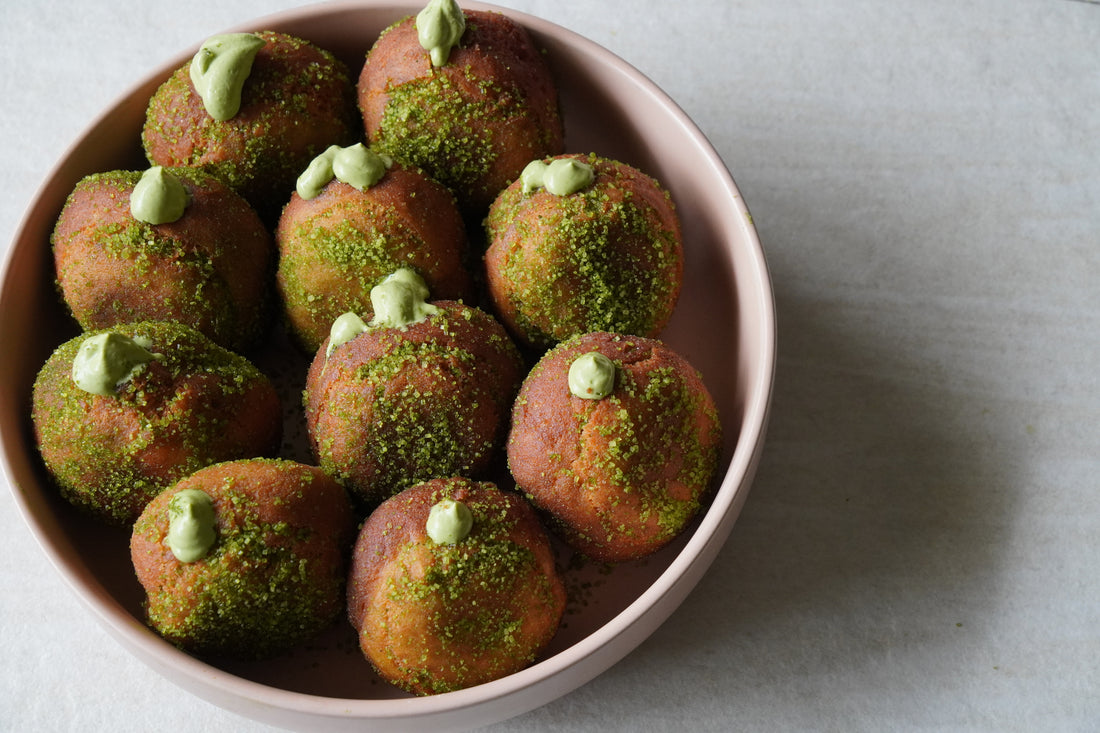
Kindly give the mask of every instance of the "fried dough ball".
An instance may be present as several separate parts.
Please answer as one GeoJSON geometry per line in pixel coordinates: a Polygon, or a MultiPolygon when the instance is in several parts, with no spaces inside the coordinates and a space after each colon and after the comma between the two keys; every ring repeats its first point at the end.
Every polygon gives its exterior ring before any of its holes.
{"type": "Polygon", "coordinates": [[[365,656],[384,679],[410,692],[423,695],[453,691],[497,679],[527,667],[554,636],[560,623],[566,599],[549,540],[534,511],[521,496],[502,491],[490,482],[478,483],[462,478],[436,479],[405,490],[382,504],[365,521],[354,549],[348,584],[348,612],[365,656]]]}
{"type": "Polygon", "coordinates": [[[572,338],[549,351],[530,372],[516,400],[507,448],[508,464],[516,483],[536,507],[549,514],[551,528],[576,550],[596,560],[611,562],[636,559],[661,549],[687,526],[707,497],[721,446],[721,428],[715,405],[698,373],[685,359],[657,340],[607,333],[592,333],[572,338]]]}
{"type": "Polygon", "coordinates": [[[148,623],[165,639],[196,654],[251,658],[267,657],[308,639],[334,623],[345,607],[346,555],[354,539],[355,517],[346,491],[317,468],[282,459],[253,459],[220,463],[200,470],[176,483],[151,501],[132,528],[131,557],[138,579],[146,593],[145,607],[148,623]]]}
{"type": "Polygon", "coordinates": [[[464,225],[451,192],[417,170],[393,163],[378,181],[363,190],[334,178],[312,198],[304,198],[296,191],[282,213],[275,236],[279,252],[277,283],[290,328],[303,349],[313,354],[327,336],[332,322],[344,312],[370,310],[370,290],[399,267],[415,269],[438,299],[465,300],[473,295],[472,281],[466,266],[468,247],[464,225]]]}
{"type": "Polygon", "coordinates": [[[452,475],[485,476],[503,445],[512,400],[523,378],[523,363],[515,346],[499,323],[485,312],[450,300],[430,302],[435,314],[396,327],[363,325],[363,331],[344,343],[334,344],[330,336],[319,350],[308,371],[303,400],[311,447],[320,466],[340,481],[366,504],[376,503],[419,481],[452,475]]]}
{"type": "Polygon", "coordinates": [[[370,50],[358,81],[358,102],[371,146],[423,169],[454,192],[464,212],[479,220],[496,195],[517,176],[531,159],[562,153],[564,144],[557,89],[546,62],[524,28],[499,12],[465,11],[465,31],[442,65],[434,65],[430,53],[419,44],[416,17],[407,17],[386,29],[370,50]]]}
{"type": "Polygon", "coordinates": [[[130,524],[152,498],[179,479],[203,467],[221,461],[276,454],[282,436],[282,417],[278,394],[269,379],[244,358],[218,346],[197,331],[175,322],[147,322],[115,326],[111,329],[83,334],[59,346],[43,365],[33,386],[32,417],[37,445],[49,473],[68,502],[107,522],[130,524]]]}
{"type": "Polygon", "coordinates": [[[683,256],[680,224],[671,198],[656,180],[629,165],[592,155],[571,155],[533,162],[530,169],[503,191],[491,207],[485,225],[488,247],[484,258],[489,292],[498,316],[518,340],[530,346],[545,348],[577,334],[603,330],[656,338],[664,328],[676,305],[683,280],[683,256]],[[541,167],[551,171],[559,167],[590,171],[591,179],[582,187],[567,193],[552,193],[553,186],[526,174],[541,167]]]}
{"type": "Polygon", "coordinates": [[[273,240],[257,214],[245,200],[217,179],[199,170],[177,168],[145,171],[114,171],[89,175],[80,181],[68,197],[51,237],[58,287],[73,316],[85,330],[103,329],[117,324],[148,320],[173,320],[192,326],[223,346],[243,352],[255,345],[264,331],[271,295],[275,256],[273,240]],[[133,213],[131,199],[153,172],[178,182],[187,203],[176,219],[154,223],[141,220],[133,213]]]}
{"type": "Polygon", "coordinates": [[[141,139],[149,161],[160,166],[197,166],[221,178],[251,202],[267,221],[273,221],[293,190],[296,178],[311,159],[331,144],[350,145],[363,135],[356,110],[354,85],[345,64],[329,52],[303,39],[270,30],[251,34],[233,34],[209,39],[197,56],[177,69],[154,93],[149,103],[141,139]],[[262,42],[250,64],[241,62],[241,72],[248,72],[240,89],[239,108],[227,119],[215,119],[192,79],[192,65],[229,68],[227,61],[203,61],[203,53],[214,59],[223,40],[252,35],[262,42]]]}

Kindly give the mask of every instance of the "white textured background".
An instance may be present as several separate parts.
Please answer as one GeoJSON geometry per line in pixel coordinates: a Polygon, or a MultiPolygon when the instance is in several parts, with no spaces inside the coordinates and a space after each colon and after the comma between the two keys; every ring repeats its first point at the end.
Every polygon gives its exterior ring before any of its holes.
{"type": "MultiPolygon", "coordinates": [[[[552,20],[599,42],[641,69],[680,103],[722,154],[753,214],[774,274],[780,332],[774,413],[759,475],[741,518],[709,574],[673,617],[628,658],[578,691],[492,731],[885,730],[1100,731],[1100,4],[1068,0],[919,0],[677,0],[505,0],[502,4],[552,20]]],[[[228,26],[298,4],[284,0],[194,0],[173,6],[136,0],[0,2],[0,139],[3,150],[0,246],[6,247],[43,176],[90,119],[154,67],[228,26]]],[[[107,637],[49,565],[16,511],[9,491],[0,501],[0,731],[270,731],[211,706],[156,676],[107,637]]]]}

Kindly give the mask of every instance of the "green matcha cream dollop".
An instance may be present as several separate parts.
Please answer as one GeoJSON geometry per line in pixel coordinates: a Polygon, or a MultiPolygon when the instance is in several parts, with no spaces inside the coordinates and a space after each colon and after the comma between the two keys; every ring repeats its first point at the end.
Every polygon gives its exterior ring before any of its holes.
{"type": "Polygon", "coordinates": [[[387,156],[376,154],[360,142],[349,147],[330,146],[322,153],[314,158],[296,182],[296,191],[301,198],[308,200],[316,197],[327,184],[334,178],[363,192],[380,181],[393,161],[387,156]]]}
{"type": "Polygon", "coordinates": [[[438,313],[439,308],[427,302],[429,290],[423,279],[413,270],[406,268],[400,268],[371,290],[370,297],[374,312],[370,327],[399,328],[416,323],[438,313]]]}
{"type": "Polygon", "coordinates": [[[326,348],[326,357],[331,355],[336,348],[350,341],[363,332],[376,328],[401,328],[423,320],[439,312],[439,308],[427,302],[429,290],[420,275],[408,268],[401,268],[390,275],[372,289],[370,294],[374,315],[369,324],[353,312],[344,313],[335,320],[330,328],[329,342],[326,348]]]}
{"type": "Polygon", "coordinates": [[[429,537],[437,544],[456,544],[469,535],[473,525],[473,518],[469,508],[463,503],[449,498],[443,499],[432,506],[426,524],[426,531],[429,537]]]}
{"type": "Polygon", "coordinates": [[[211,37],[203,44],[190,63],[189,74],[191,81],[202,100],[207,113],[218,122],[232,119],[240,110],[243,87],[251,71],[254,60],[265,41],[255,34],[247,33],[232,33],[211,37]]]}
{"type": "Polygon", "coordinates": [[[130,210],[135,219],[153,225],[169,223],[179,220],[183,215],[190,201],[190,195],[178,177],[168,172],[162,166],[153,166],[144,172],[130,195],[130,210]]]}
{"type": "Polygon", "coordinates": [[[428,51],[433,66],[439,67],[447,63],[452,48],[458,44],[465,31],[465,17],[456,0],[431,0],[426,7],[417,14],[415,22],[419,43],[424,50],[428,51]]]}
{"type": "Polygon", "coordinates": [[[72,368],[72,378],[78,387],[88,393],[104,396],[114,396],[120,387],[129,381],[150,362],[159,356],[151,352],[152,342],[140,336],[133,338],[114,332],[106,332],[89,337],[83,341],[73,361],[72,368]]]}
{"type": "Polygon", "coordinates": [[[329,340],[326,350],[326,357],[330,356],[335,349],[350,341],[360,334],[369,330],[367,325],[355,312],[346,312],[337,318],[331,326],[329,340]]]}
{"type": "Polygon", "coordinates": [[[169,528],[165,541],[172,553],[180,562],[187,563],[195,562],[205,556],[216,540],[215,517],[214,505],[210,496],[198,489],[184,489],[176,494],[168,504],[169,528]]]}
{"type": "Polygon", "coordinates": [[[608,396],[613,392],[615,381],[615,367],[613,362],[605,356],[597,352],[590,352],[578,357],[571,363],[568,374],[568,383],[570,391],[574,396],[585,399],[598,400],[608,396]]]}
{"type": "Polygon", "coordinates": [[[566,196],[584,190],[592,184],[595,178],[594,168],[590,165],[574,158],[560,158],[547,163],[540,160],[531,161],[522,172],[520,178],[523,191],[529,193],[541,188],[556,196],[566,196]]]}

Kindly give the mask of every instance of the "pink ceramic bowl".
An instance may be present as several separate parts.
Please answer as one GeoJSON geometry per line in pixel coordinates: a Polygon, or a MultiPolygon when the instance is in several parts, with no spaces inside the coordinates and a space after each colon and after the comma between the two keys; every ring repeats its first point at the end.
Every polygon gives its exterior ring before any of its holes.
{"type": "MultiPolygon", "coordinates": [[[[490,724],[533,709],[575,689],[613,665],[644,640],[675,610],[707,569],[722,546],[746,498],[762,446],[772,390],[775,343],[773,295],[765,259],[746,206],[719,155],[674,102],[634,68],[601,47],[569,31],[529,15],[503,10],[527,27],[547,55],[560,86],[569,152],[593,152],[630,163],[661,180],[672,193],[684,223],[686,269],[683,293],[675,315],[663,338],[698,367],[718,403],[727,438],[713,503],[677,542],[644,561],[619,565],[610,574],[594,567],[571,568],[567,584],[574,592],[572,611],[549,651],[529,669],[489,684],[433,697],[412,698],[379,681],[355,649],[354,632],[343,623],[317,642],[273,662],[215,667],[180,652],[143,626],[140,591],[129,562],[127,532],[101,527],[76,514],[46,482],[36,454],[29,422],[30,391],[34,376],[53,348],[77,332],[56,298],[48,237],[66,196],[81,177],[97,171],[145,167],[138,140],[147,100],[160,81],[196,51],[188,48],[174,62],[156,71],[93,122],[48,176],[8,252],[0,293],[0,344],[19,345],[0,361],[0,427],[4,473],[32,532],[59,571],[113,636],[147,664],[180,686],[219,706],[273,725],[311,731],[393,729],[444,731],[490,724]]],[[[237,30],[282,30],[311,40],[341,56],[356,73],[378,33],[393,21],[420,10],[421,2],[363,2],[320,5],[263,18],[237,30]]],[[[502,10],[474,2],[463,3],[469,9],[502,10]]]]}

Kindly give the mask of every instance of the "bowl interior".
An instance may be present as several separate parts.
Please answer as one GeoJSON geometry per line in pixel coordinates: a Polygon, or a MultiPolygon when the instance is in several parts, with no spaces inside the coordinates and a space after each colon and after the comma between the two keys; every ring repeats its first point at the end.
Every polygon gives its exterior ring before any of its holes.
{"type": "MultiPolygon", "coordinates": [[[[479,724],[520,712],[577,687],[627,653],[673,611],[717,553],[743,503],[759,453],[770,400],[774,354],[774,323],[771,287],[761,249],[746,208],[719,157],[682,111],[640,73],[602,48],[573,33],[525,14],[504,11],[524,24],[545,51],[559,85],[569,152],[592,152],[629,163],[656,177],[671,191],[682,220],[685,245],[685,282],[676,313],[662,338],[700,370],[719,407],[726,438],[712,506],[671,546],[644,560],[608,568],[577,560],[560,547],[571,599],[563,627],[538,664],[513,678],[433,699],[413,699],[379,680],[358,652],[353,630],[343,622],[315,641],[271,662],[206,664],[178,652],[142,625],[142,593],[128,560],[128,532],[95,524],[69,507],[50,486],[38,461],[29,421],[30,390],[37,370],[56,346],[79,332],[59,302],[53,282],[49,237],[64,200],[80,177],[97,171],[145,168],[139,137],[147,99],[164,78],[195,51],[190,49],[120,98],[73,144],[41,186],[10,249],[0,291],[0,343],[16,345],[0,363],[0,432],[5,473],[29,527],[60,572],[116,637],[150,664],[194,692],[242,713],[273,721],[290,707],[303,716],[388,719],[488,705],[496,710],[472,720],[479,724]]],[[[325,4],[269,17],[233,30],[280,30],[305,38],[336,53],[356,75],[367,50],[384,27],[421,7],[417,2],[325,4]]],[[[277,337],[256,360],[283,389],[288,429],[287,457],[307,460],[297,397],[306,360],[277,337]]],[[[465,8],[498,9],[470,1],[465,8]]]]}

